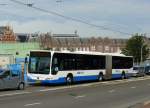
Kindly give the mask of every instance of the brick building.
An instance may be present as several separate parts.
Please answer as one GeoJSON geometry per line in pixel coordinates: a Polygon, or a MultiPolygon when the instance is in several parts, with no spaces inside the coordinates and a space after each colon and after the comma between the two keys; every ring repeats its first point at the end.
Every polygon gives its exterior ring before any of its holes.
{"type": "Polygon", "coordinates": [[[16,37],[13,31],[10,26],[1,26],[0,29],[0,41],[3,42],[15,42],[16,41],[16,37]]]}

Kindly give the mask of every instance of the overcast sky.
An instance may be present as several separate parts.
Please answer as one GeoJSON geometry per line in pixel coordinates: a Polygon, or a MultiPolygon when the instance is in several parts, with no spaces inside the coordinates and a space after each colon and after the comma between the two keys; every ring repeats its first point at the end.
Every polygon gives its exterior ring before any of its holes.
{"type": "MultiPolygon", "coordinates": [[[[34,5],[33,6],[52,11],[56,12],[65,16],[71,17],[99,26],[105,26],[105,27],[115,31],[119,31],[132,34],[133,33],[150,33],[150,0],[17,0],[26,3],[34,3],[34,5]]],[[[59,17],[52,14],[41,12],[37,10],[15,3],[10,0],[0,0],[0,4],[8,4],[6,5],[1,5],[0,8],[0,26],[6,25],[8,24],[12,26],[15,32],[19,32],[26,33],[24,32],[32,33],[37,32],[44,33],[42,32],[63,33],[73,33],[76,29],[81,37],[89,37],[93,36],[97,37],[99,36],[103,37],[122,38],[127,38],[131,36],[132,35],[127,35],[120,33],[107,30],[103,30],[103,29],[99,27],[99,28],[94,27],[78,22],[77,22],[59,17]]]]}

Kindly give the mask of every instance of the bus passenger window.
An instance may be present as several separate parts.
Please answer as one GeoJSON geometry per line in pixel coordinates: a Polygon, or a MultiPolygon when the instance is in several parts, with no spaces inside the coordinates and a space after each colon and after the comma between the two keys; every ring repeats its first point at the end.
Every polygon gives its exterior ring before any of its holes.
{"type": "Polygon", "coordinates": [[[63,61],[60,61],[59,68],[60,71],[64,70],[63,61]]]}

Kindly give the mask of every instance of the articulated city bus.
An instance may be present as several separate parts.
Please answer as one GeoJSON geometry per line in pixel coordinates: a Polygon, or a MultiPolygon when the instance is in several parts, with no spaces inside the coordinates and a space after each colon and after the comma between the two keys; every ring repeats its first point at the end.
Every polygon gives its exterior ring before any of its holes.
{"type": "Polygon", "coordinates": [[[81,81],[93,80],[97,80],[101,81],[102,80],[106,80],[114,78],[127,78],[132,71],[131,70],[133,67],[133,58],[129,56],[125,56],[120,54],[110,54],[94,52],[79,52],[59,51],[55,51],[40,50],[36,51],[30,51],[28,70],[27,77],[28,75],[28,80],[30,83],[34,83],[39,82],[43,84],[63,83],[67,83],[70,84],[74,82],[81,81]]]}

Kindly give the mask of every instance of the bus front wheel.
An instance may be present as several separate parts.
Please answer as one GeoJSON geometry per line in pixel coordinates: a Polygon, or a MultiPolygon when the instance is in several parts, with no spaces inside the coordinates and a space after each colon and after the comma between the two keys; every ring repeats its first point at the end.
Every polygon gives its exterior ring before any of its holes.
{"type": "Polygon", "coordinates": [[[104,76],[103,73],[100,73],[98,76],[98,81],[103,81],[104,80],[104,76]]]}
{"type": "Polygon", "coordinates": [[[68,86],[69,85],[73,84],[73,76],[72,75],[68,75],[66,78],[66,82],[68,86]]]}

